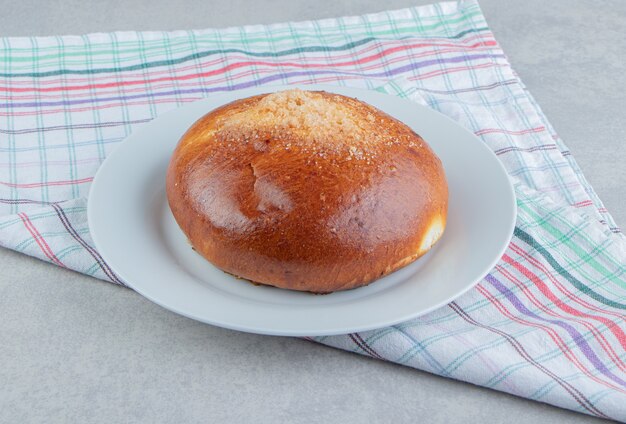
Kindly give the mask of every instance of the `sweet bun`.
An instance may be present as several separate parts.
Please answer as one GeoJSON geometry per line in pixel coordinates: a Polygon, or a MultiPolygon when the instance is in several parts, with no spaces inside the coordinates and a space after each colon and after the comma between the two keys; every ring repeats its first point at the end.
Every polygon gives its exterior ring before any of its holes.
{"type": "Polygon", "coordinates": [[[363,286],[412,262],[428,251],[441,236],[446,224],[448,190],[442,164],[424,140],[404,124],[368,104],[349,97],[318,91],[290,90],[241,99],[211,111],[192,125],[179,142],[169,164],[166,181],[167,198],[174,217],[196,251],[213,264],[226,272],[253,282],[287,289],[324,293],[363,286]]]}

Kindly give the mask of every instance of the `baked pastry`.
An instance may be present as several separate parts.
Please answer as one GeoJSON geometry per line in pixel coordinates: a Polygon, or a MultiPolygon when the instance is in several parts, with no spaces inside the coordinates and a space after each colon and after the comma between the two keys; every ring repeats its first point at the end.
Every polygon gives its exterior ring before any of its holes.
{"type": "Polygon", "coordinates": [[[257,283],[295,290],[325,293],[363,286],[410,263],[428,251],[441,236],[446,224],[448,192],[442,164],[423,139],[404,124],[364,102],[337,94],[296,89],[244,98],[215,109],[196,121],[183,136],[173,154],[167,173],[166,189],[170,208],[177,222],[197,252],[217,267],[231,274],[257,283]]]}

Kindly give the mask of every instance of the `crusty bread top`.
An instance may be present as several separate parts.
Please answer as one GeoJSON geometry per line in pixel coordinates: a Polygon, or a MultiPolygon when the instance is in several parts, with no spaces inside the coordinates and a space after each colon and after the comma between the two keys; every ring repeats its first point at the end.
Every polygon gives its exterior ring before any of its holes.
{"type": "Polygon", "coordinates": [[[412,146],[415,142],[415,134],[381,131],[381,126],[388,123],[379,111],[366,104],[351,98],[325,93],[295,89],[268,94],[246,108],[221,115],[215,124],[215,132],[210,136],[232,143],[250,142],[258,144],[259,150],[263,149],[263,139],[286,140],[283,149],[297,148],[303,153],[322,157],[326,155],[341,156],[348,160],[370,160],[381,152],[381,146],[402,143],[412,146]]]}

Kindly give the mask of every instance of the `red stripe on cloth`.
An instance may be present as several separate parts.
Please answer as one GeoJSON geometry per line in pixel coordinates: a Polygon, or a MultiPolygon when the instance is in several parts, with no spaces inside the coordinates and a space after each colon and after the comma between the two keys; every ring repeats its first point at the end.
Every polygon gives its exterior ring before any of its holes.
{"type": "MultiPolygon", "coordinates": [[[[24,100],[57,99],[64,95],[57,90],[63,90],[64,86],[41,90],[53,93],[47,95],[39,92],[28,95],[18,95],[14,93],[10,93],[4,96],[0,96],[0,99],[17,101],[18,100],[24,100]]],[[[181,87],[197,87],[200,83],[201,74],[195,74],[198,78],[189,78],[187,83],[178,79],[167,78],[160,81],[151,83],[150,89],[154,90],[167,89],[181,87]]],[[[449,49],[439,51],[414,54],[388,59],[384,62],[376,63],[369,66],[361,67],[360,70],[365,71],[377,69],[398,62],[402,62],[408,59],[415,59],[436,54],[441,54],[455,51],[449,49]]],[[[259,68],[236,74],[232,74],[227,77],[201,82],[208,85],[222,83],[246,76],[253,75],[270,74],[276,71],[273,69],[259,68]]],[[[98,91],[99,96],[119,94],[119,87],[116,86],[117,83],[110,83],[98,91]],[[107,91],[106,88],[112,88],[107,91]]],[[[125,94],[146,92],[146,88],[143,83],[134,88],[130,87],[125,87],[123,91],[125,94]]],[[[77,98],[94,96],[93,91],[86,91],[73,94],[77,98]]],[[[35,90],[28,87],[17,90],[23,92],[32,92],[35,90]]],[[[285,63],[276,63],[275,67],[283,65],[285,63]]],[[[84,86],[86,90],[90,86],[84,86]]],[[[177,72],[182,71],[178,68],[177,72]]],[[[203,63],[198,66],[202,67],[203,63]]]]}
{"type": "Polygon", "coordinates": [[[493,133],[502,133],[512,135],[521,135],[531,133],[535,133],[544,131],[547,129],[543,126],[539,127],[516,131],[502,129],[492,128],[488,128],[480,130],[475,132],[475,135],[479,136],[481,135],[493,133]]]}
{"type": "Polygon", "coordinates": [[[479,284],[476,286],[479,292],[487,299],[506,317],[520,324],[537,328],[545,331],[555,344],[569,361],[578,368],[581,372],[594,381],[600,384],[623,393],[626,393],[625,389],[610,382],[601,379],[596,376],[589,370],[585,366],[573,352],[571,348],[567,346],[567,344],[560,336],[557,331],[547,325],[529,321],[518,317],[509,312],[507,308],[495,297],[487,290],[479,284]]]}
{"type": "MultiPolygon", "coordinates": [[[[63,78],[46,78],[38,82],[38,86],[66,84],[91,83],[96,80],[103,81],[109,80],[116,81],[120,78],[118,73],[106,73],[92,76],[88,78],[82,77],[78,75],[74,76],[66,76],[63,78]]],[[[332,55],[333,59],[351,59],[357,56],[388,46],[401,46],[405,44],[407,40],[385,40],[383,41],[373,42],[366,47],[359,51],[350,51],[346,53],[338,53],[332,55]]],[[[194,61],[191,65],[176,66],[176,70],[180,72],[211,66],[223,63],[229,59],[234,60],[246,60],[250,56],[242,55],[238,55],[234,53],[228,55],[228,59],[223,56],[211,60],[207,59],[199,62],[194,61]]],[[[171,75],[172,70],[168,67],[167,69],[158,69],[149,70],[145,69],[139,72],[131,71],[123,71],[126,79],[154,77],[158,75],[171,75]]],[[[455,46],[462,47],[475,40],[481,40],[478,46],[488,45],[493,42],[497,44],[490,33],[484,33],[475,35],[462,39],[463,42],[454,44],[455,46]]],[[[11,86],[32,86],[32,80],[15,80],[11,82],[11,86]]],[[[329,57],[324,55],[316,56],[312,53],[311,55],[307,55],[306,60],[314,60],[327,61],[329,57]]],[[[433,41],[441,40],[444,41],[451,41],[448,39],[430,39],[431,46],[438,46],[433,41]]],[[[459,49],[444,49],[437,51],[440,53],[458,51],[459,49]]]]}
{"type": "MultiPolygon", "coordinates": [[[[14,87],[0,86],[0,91],[5,92],[39,92],[62,91],[88,90],[136,85],[144,85],[167,81],[182,81],[192,79],[196,79],[218,75],[243,67],[254,66],[281,67],[285,66],[305,69],[310,68],[327,68],[353,66],[365,64],[395,53],[416,48],[437,46],[446,47],[459,47],[454,44],[445,44],[417,43],[415,44],[405,45],[389,48],[375,54],[356,60],[334,63],[322,62],[318,63],[288,62],[253,61],[243,61],[230,64],[221,68],[209,71],[178,76],[167,76],[158,78],[146,79],[115,81],[107,83],[92,84],[68,86],[40,87],[14,87]]],[[[468,46],[471,48],[481,48],[492,47],[497,45],[495,41],[485,41],[468,46]]],[[[432,55],[444,53],[439,50],[434,50],[421,55],[432,55]]],[[[406,55],[400,59],[406,60],[406,55]]]]}
{"type": "MultiPolygon", "coordinates": [[[[33,111],[26,111],[18,112],[14,111],[8,112],[0,112],[0,116],[27,116],[47,114],[81,112],[139,105],[169,103],[184,103],[196,101],[203,98],[200,94],[199,96],[162,99],[156,99],[141,101],[120,102],[91,106],[72,108],[42,109],[33,111]]],[[[478,69],[494,67],[507,67],[503,64],[485,63],[470,67],[459,67],[429,72],[416,77],[407,77],[410,81],[426,79],[439,76],[445,74],[450,74],[458,72],[462,72],[471,69],[478,69]]],[[[342,80],[361,79],[364,77],[357,75],[352,76],[333,76],[316,78],[313,80],[309,78],[300,80],[295,79],[290,82],[293,84],[305,84],[331,82],[342,80]]]]}
{"type": "Polygon", "coordinates": [[[47,186],[52,186],[69,185],[80,184],[90,182],[93,180],[93,177],[87,177],[87,178],[71,180],[46,182],[22,183],[21,184],[4,182],[0,181],[0,185],[17,188],[33,188],[47,186]]]}
{"type": "Polygon", "coordinates": [[[592,206],[593,204],[591,200],[585,200],[571,205],[577,208],[579,208],[588,206],[592,206]]]}
{"type": "MultiPolygon", "coordinates": [[[[560,283],[551,270],[547,269],[547,267],[537,259],[524,250],[524,249],[513,242],[510,245],[511,250],[519,255],[526,260],[533,266],[545,274],[552,284],[562,293],[569,298],[586,308],[598,313],[610,315],[622,321],[626,321],[626,316],[607,308],[599,307],[586,301],[582,298],[577,296],[560,283]]],[[[626,339],[617,336],[620,343],[626,345],[626,339]]],[[[613,325],[617,325],[617,329],[621,331],[620,324],[616,324],[612,321],[613,325]]],[[[613,329],[612,325],[610,328],[613,329]]]]}
{"type": "MultiPolygon", "coordinates": [[[[556,306],[561,310],[569,314],[579,317],[596,320],[607,326],[615,336],[625,349],[626,335],[618,328],[615,332],[614,329],[618,325],[607,318],[593,315],[582,312],[568,305],[554,295],[546,285],[530,270],[506,254],[503,257],[504,262],[508,263],[533,282],[543,295],[547,297],[556,306]]],[[[599,330],[589,322],[579,319],[573,319],[565,317],[550,309],[536,298],[530,290],[520,281],[503,267],[499,265],[496,268],[508,279],[518,286],[522,291],[536,306],[549,315],[563,319],[567,319],[582,325],[590,331],[603,349],[619,369],[626,372],[626,366],[613,349],[609,342],[600,330],[599,330]]]]}
{"type": "MultiPolygon", "coordinates": [[[[16,112],[17,111],[5,112],[0,112],[0,116],[24,116],[48,114],[78,112],[94,110],[98,110],[123,106],[140,105],[152,103],[181,103],[192,102],[204,97],[200,95],[198,96],[180,98],[174,98],[154,99],[142,101],[134,101],[110,103],[93,106],[80,107],[76,108],[40,109],[32,111],[16,112]]],[[[420,80],[447,74],[466,71],[472,69],[478,69],[494,67],[505,67],[508,65],[489,62],[472,66],[455,67],[442,70],[433,71],[414,77],[407,77],[408,81],[420,80]]],[[[301,80],[293,80],[290,82],[294,84],[321,83],[323,82],[363,78],[360,75],[348,76],[341,75],[337,76],[334,75],[327,78],[308,78],[301,80]]],[[[254,72],[251,70],[245,73],[254,72]]]]}
{"type": "MultiPolygon", "coordinates": [[[[525,349],[523,345],[512,336],[497,328],[488,326],[477,321],[473,318],[453,301],[448,306],[463,319],[467,322],[473,325],[499,335],[507,340],[522,358],[529,364],[533,366],[540,371],[551,378],[570,394],[579,404],[579,405],[590,413],[596,415],[609,419],[610,418],[601,411],[575,387],[551,371],[533,358],[525,349]]],[[[476,286],[480,289],[480,284],[476,286]]]]}
{"type": "Polygon", "coordinates": [[[22,212],[18,214],[25,226],[44,254],[53,262],[58,265],[62,267],[67,268],[56,256],[47,243],[41,234],[39,233],[26,214],[22,212]]]}

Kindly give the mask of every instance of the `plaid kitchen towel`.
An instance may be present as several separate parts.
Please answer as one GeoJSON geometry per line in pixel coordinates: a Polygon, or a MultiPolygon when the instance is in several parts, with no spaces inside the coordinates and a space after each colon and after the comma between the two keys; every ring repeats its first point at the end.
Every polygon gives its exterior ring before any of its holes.
{"type": "Polygon", "coordinates": [[[123,32],[77,36],[0,39],[0,245],[100,278],[122,284],[93,247],[86,220],[86,201],[90,183],[103,160],[126,136],[160,114],[213,93],[264,84],[323,83],[382,90],[426,104],[460,122],[482,139],[499,157],[514,181],[518,202],[518,218],[513,240],[497,266],[472,291],[433,313],[396,326],[356,334],[313,338],[318,342],[601,417],[626,420],[626,241],[565,147],[510,66],[475,1],[460,1],[357,17],[215,30],[163,32],[123,32]]]}

